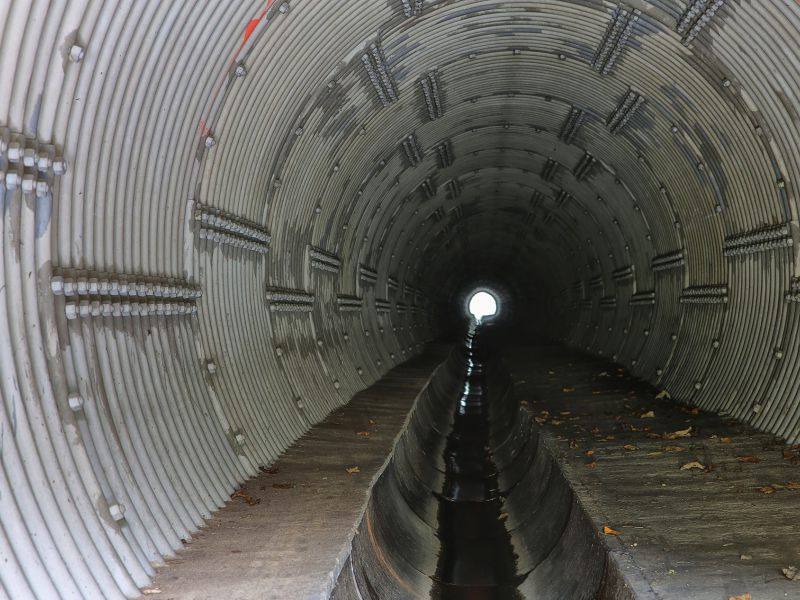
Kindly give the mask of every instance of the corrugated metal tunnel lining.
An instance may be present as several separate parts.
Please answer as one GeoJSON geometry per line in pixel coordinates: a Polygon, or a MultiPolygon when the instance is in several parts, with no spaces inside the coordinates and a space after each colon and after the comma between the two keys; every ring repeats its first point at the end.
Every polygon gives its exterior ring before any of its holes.
{"type": "Polygon", "coordinates": [[[797,48],[800,8],[794,2],[680,1],[459,1],[245,2],[34,2],[0,1],[0,184],[2,259],[0,266],[0,382],[2,393],[0,507],[3,588],[17,598],[135,597],[162,558],[173,554],[240,482],[271,461],[309,427],[450,325],[471,285],[493,285],[510,317],[616,361],[688,402],[726,413],[794,442],[800,439],[797,315],[800,287],[795,259],[798,135],[797,48]]]}

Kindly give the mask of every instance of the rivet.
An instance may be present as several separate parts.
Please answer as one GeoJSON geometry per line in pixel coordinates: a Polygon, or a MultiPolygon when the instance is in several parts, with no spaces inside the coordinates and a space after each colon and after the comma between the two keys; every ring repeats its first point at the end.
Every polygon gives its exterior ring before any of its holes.
{"type": "Polygon", "coordinates": [[[334,388],[338,390],[341,386],[340,382],[337,380],[336,379],[333,383],[334,388]]]}
{"type": "Polygon", "coordinates": [[[315,212],[316,214],[320,214],[322,211],[322,207],[318,205],[318,206],[315,207],[315,212]]]}
{"type": "Polygon", "coordinates": [[[273,185],[274,188],[279,188],[282,186],[282,182],[279,178],[275,178],[273,185]]]}
{"type": "Polygon", "coordinates": [[[69,60],[74,63],[77,63],[82,61],[85,55],[84,48],[74,43],[69,50],[69,60]]]}
{"type": "Polygon", "coordinates": [[[377,365],[380,366],[381,366],[382,362],[380,359],[377,359],[376,362],[377,365]]]}
{"type": "Polygon", "coordinates": [[[235,438],[236,443],[240,445],[240,446],[244,444],[245,440],[245,436],[241,433],[236,433],[235,438]]]}
{"type": "Polygon", "coordinates": [[[279,355],[279,357],[283,355],[283,351],[282,347],[278,346],[275,348],[275,352],[278,357],[279,355]]]}
{"type": "Polygon", "coordinates": [[[656,374],[657,376],[661,376],[663,374],[663,370],[661,368],[657,368],[656,370],[656,374]]]}
{"type": "Polygon", "coordinates": [[[784,179],[778,179],[776,183],[777,183],[778,188],[780,188],[782,189],[786,187],[786,183],[784,179]]]}
{"type": "Polygon", "coordinates": [[[217,370],[217,366],[215,362],[210,360],[206,362],[206,367],[209,373],[214,374],[217,370]]]}
{"type": "Polygon", "coordinates": [[[698,381],[697,380],[694,384],[694,389],[697,390],[703,389],[702,388],[702,383],[698,381]]]}
{"type": "Polygon", "coordinates": [[[297,129],[296,127],[295,134],[297,136],[302,136],[302,135],[304,131],[302,127],[298,127],[297,129]]]}
{"type": "Polygon", "coordinates": [[[324,343],[322,339],[317,339],[316,344],[317,342],[318,347],[322,347],[324,343]]]}
{"type": "Polygon", "coordinates": [[[650,331],[646,329],[646,330],[643,331],[643,335],[645,336],[649,336],[650,331]]]}
{"type": "Polygon", "coordinates": [[[774,352],[774,358],[779,360],[783,358],[784,354],[782,350],[780,349],[776,349],[774,352]]]}
{"type": "Polygon", "coordinates": [[[726,78],[727,79],[723,79],[722,84],[723,86],[727,88],[731,86],[731,82],[730,80],[726,78]]]}
{"type": "Polygon", "coordinates": [[[519,55],[521,51],[518,49],[514,49],[513,52],[514,55],[519,55]]]}
{"type": "Polygon", "coordinates": [[[634,366],[637,364],[637,360],[636,359],[632,359],[634,360],[631,360],[631,365],[634,366]]]}
{"type": "Polygon", "coordinates": [[[720,346],[720,341],[716,339],[712,341],[712,346],[714,349],[718,349],[720,346]]]}
{"type": "Polygon", "coordinates": [[[672,125],[671,129],[672,133],[677,134],[679,130],[677,126],[676,125],[672,125]]]}
{"type": "Polygon", "coordinates": [[[757,414],[761,412],[762,406],[759,404],[755,404],[752,408],[752,412],[753,412],[757,414]]]}
{"type": "Polygon", "coordinates": [[[207,148],[211,148],[216,145],[216,141],[214,137],[212,135],[208,135],[205,140],[205,147],[207,148]]]}
{"type": "Polygon", "coordinates": [[[247,70],[243,63],[239,63],[236,67],[234,71],[234,75],[239,78],[243,77],[247,74],[247,70]]]}
{"type": "Polygon", "coordinates": [[[672,341],[676,341],[677,339],[677,334],[673,333],[672,333],[670,337],[672,341]]]}
{"type": "Polygon", "coordinates": [[[566,60],[566,55],[562,54],[559,54],[558,56],[559,60],[566,60]]]}
{"type": "Polygon", "coordinates": [[[721,213],[723,209],[723,208],[721,204],[715,204],[714,210],[716,211],[714,212],[721,213]]]}
{"type": "Polygon", "coordinates": [[[477,55],[476,53],[470,53],[468,56],[469,59],[475,59],[477,55]]]}
{"type": "Polygon", "coordinates": [[[349,340],[349,335],[346,333],[343,334],[343,338],[345,341],[349,340]]]}
{"type": "Polygon", "coordinates": [[[279,12],[282,14],[286,14],[288,13],[290,8],[288,3],[287,2],[283,2],[279,7],[279,12]]]}
{"type": "Polygon", "coordinates": [[[68,397],[68,402],[69,408],[73,411],[77,411],[82,409],[84,404],[84,398],[77,394],[70,394],[68,397]]]}

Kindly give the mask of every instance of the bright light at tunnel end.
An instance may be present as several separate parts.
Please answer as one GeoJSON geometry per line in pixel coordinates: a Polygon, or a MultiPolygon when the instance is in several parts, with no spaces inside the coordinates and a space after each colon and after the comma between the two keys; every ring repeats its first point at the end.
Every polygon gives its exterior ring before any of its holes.
{"type": "Polygon", "coordinates": [[[477,322],[481,322],[486,317],[490,317],[497,314],[497,300],[495,296],[486,290],[481,290],[471,293],[468,303],[468,311],[477,322]]]}

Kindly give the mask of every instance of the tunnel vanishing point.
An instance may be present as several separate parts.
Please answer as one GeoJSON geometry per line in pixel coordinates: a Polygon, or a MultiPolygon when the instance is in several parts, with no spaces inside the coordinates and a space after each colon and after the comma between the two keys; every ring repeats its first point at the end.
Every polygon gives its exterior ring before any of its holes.
{"type": "Polygon", "coordinates": [[[800,280],[797,188],[800,171],[800,4],[792,0],[112,0],[0,0],[0,597],[14,600],[160,598],[393,600],[420,599],[774,600],[800,597],[800,280]],[[498,311],[476,324],[466,309],[478,290],[496,299],[498,311]]]}

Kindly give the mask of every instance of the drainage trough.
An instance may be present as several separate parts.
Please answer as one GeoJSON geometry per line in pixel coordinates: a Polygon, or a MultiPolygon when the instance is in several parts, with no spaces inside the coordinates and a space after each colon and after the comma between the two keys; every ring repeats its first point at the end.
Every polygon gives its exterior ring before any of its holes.
{"type": "Polygon", "coordinates": [[[471,330],[462,348],[457,349],[418,398],[407,427],[399,438],[389,464],[372,489],[368,506],[333,594],[334,600],[387,600],[416,598],[477,600],[539,598],[572,600],[633,598],[598,535],[537,432],[531,414],[514,399],[509,375],[492,354],[490,335],[481,329],[471,330]]]}

